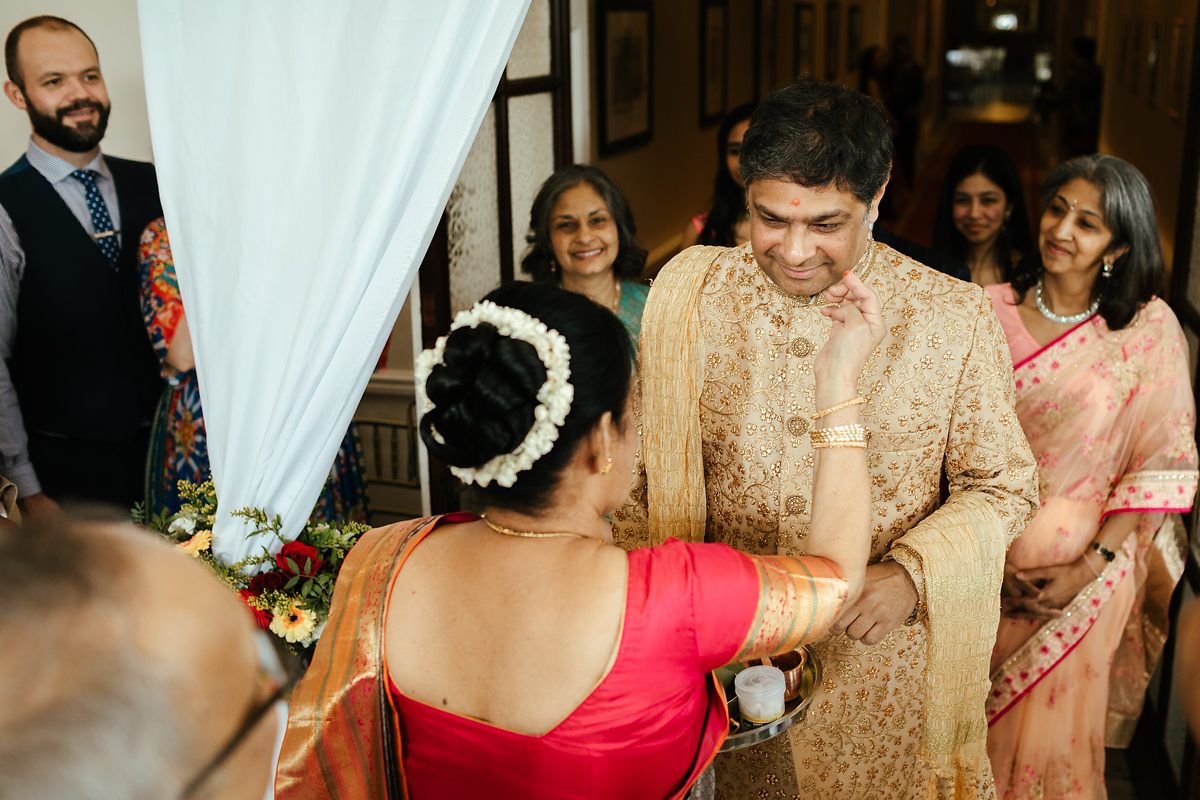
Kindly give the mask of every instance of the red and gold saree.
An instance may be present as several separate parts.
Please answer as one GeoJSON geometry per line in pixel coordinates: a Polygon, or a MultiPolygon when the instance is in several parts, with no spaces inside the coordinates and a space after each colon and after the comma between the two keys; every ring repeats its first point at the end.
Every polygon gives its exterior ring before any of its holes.
{"type": "Polygon", "coordinates": [[[472,796],[582,798],[681,797],[710,762],[729,730],[725,697],[710,672],[725,663],[786,651],[825,634],[846,601],[847,585],[836,565],[821,558],[749,557],[722,545],[686,544],[676,541],[630,553],[625,617],[614,664],[593,691],[562,722],[540,737],[520,734],[410,699],[392,688],[384,658],[384,622],[391,588],[409,553],[439,525],[475,519],[469,515],[450,515],[394,525],[367,533],[347,557],[335,590],[331,616],[309,669],[293,697],[274,789],[278,799],[317,798],[383,799],[472,796]]]}

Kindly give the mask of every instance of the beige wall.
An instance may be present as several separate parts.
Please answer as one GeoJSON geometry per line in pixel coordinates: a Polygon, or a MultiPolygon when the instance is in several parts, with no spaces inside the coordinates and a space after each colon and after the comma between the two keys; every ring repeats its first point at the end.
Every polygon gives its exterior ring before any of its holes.
{"type": "Polygon", "coordinates": [[[1129,160],[1144,173],[1153,190],[1158,207],[1159,224],[1168,265],[1171,261],[1179,208],[1180,175],[1188,95],[1195,93],[1186,88],[1182,94],[1184,104],[1176,117],[1169,109],[1172,57],[1170,35],[1172,21],[1182,18],[1188,58],[1197,20],[1196,0],[1143,0],[1136,4],[1110,0],[1104,4],[1099,26],[1100,42],[1099,58],[1106,74],[1100,150],[1129,160]],[[1135,89],[1128,79],[1121,81],[1118,61],[1123,32],[1139,19],[1142,23],[1143,35],[1142,57],[1135,89]],[[1162,28],[1162,48],[1159,55],[1157,88],[1152,97],[1147,90],[1146,41],[1150,23],[1157,23],[1162,28]]]}

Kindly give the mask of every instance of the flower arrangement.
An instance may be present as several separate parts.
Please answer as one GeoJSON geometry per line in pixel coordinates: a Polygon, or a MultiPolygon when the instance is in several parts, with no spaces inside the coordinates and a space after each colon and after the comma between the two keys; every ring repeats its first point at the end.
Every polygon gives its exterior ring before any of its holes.
{"type": "Polygon", "coordinates": [[[313,645],[321,633],[328,617],[335,581],[346,554],[369,526],[348,521],[337,527],[326,522],[309,522],[293,542],[281,535],[282,522],[279,515],[271,516],[261,509],[245,508],[231,512],[233,516],[246,520],[253,528],[250,538],[262,537],[262,552],[229,565],[222,563],[211,551],[213,525],[217,514],[217,499],[214,486],[210,480],[200,484],[180,480],[179,489],[183,503],[178,513],[148,518],[140,507],[133,509],[134,521],[147,526],[172,541],[177,548],[202,561],[239,596],[253,614],[258,625],[283,639],[298,652],[313,645]],[[278,553],[271,553],[270,544],[284,542],[278,553]]]}

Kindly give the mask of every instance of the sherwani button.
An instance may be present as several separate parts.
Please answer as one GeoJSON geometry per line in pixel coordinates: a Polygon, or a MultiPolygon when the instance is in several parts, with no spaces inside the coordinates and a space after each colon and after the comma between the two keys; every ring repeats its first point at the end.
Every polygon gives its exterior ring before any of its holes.
{"type": "Polygon", "coordinates": [[[802,417],[792,417],[787,420],[786,424],[788,432],[795,436],[800,436],[804,434],[809,430],[810,424],[808,420],[802,417]]]}

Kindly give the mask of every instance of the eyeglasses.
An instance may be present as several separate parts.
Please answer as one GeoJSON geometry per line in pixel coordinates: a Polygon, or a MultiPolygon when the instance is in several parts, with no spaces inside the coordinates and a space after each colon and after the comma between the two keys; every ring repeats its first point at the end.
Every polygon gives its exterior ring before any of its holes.
{"type": "Polygon", "coordinates": [[[259,678],[275,686],[271,693],[252,707],[237,730],[184,788],[180,798],[188,798],[195,794],[211,775],[216,772],[241,745],[279,701],[287,697],[304,673],[304,665],[283,643],[279,638],[258,630],[254,636],[259,658],[259,678]]]}

